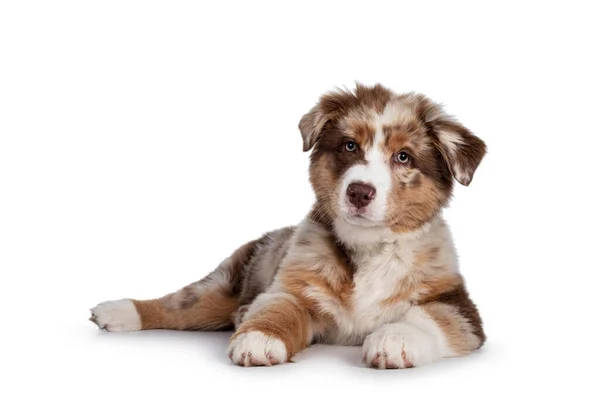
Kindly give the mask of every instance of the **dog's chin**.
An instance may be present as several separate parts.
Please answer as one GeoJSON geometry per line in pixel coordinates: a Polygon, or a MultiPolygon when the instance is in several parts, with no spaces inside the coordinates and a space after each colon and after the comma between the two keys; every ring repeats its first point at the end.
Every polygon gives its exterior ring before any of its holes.
{"type": "Polygon", "coordinates": [[[383,221],[371,217],[367,214],[358,212],[354,210],[344,210],[341,214],[342,218],[349,224],[359,227],[368,228],[382,227],[386,225],[383,221]]]}

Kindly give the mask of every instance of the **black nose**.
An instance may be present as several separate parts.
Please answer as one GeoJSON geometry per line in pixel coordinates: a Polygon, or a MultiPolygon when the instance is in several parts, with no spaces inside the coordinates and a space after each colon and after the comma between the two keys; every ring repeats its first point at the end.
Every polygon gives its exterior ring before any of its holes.
{"type": "Polygon", "coordinates": [[[363,183],[351,183],[347,189],[347,196],[350,202],[358,208],[365,207],[375,198],[376,190],[373,186],[363,183]]]}

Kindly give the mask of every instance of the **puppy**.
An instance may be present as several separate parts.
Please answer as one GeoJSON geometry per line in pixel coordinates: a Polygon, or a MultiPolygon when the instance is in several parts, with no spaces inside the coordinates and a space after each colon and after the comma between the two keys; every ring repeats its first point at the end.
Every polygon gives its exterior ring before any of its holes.
{"type": "Polygon", "coordinates": [[[112,332],[148,329],[215,330],[236,327],[227,351],[232,363],[243,366],[268,366],[284,363],[312,343],[362,345],[362,361],[368,366],[382,369],[421,366],[441,358],[466,355],[482,346],[485,340],[481,319],[468,294],[457,264],[457,258],[449,229],[440,214],[452,195],[453,179],[467,186],[486,151],[484,143],[427,97],[413,93],[399,95],[380,85],[370,87],[358,85],[354,91],[340,90],[328,93],[301,119],[299,126],[305,151],[310,151],[310,180],[316,196],[316,204],[299,225],[274,231],[239,248],[206,277],[176,292],[154,300],[120,300],[104,302],[93,308],[91,320],[101,328],[112,332]]]}

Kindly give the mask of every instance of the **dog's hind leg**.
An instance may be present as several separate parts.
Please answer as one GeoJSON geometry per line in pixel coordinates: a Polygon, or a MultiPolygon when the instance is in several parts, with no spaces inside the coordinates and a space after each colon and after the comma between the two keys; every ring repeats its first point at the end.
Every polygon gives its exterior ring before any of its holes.
{"type": "Polygon", "coordinates": [[[240,305],[240,295],[246,271],[246,267],[255,252],[259,242],[254,240],[241,247],[219,265],[217,269],[201,280],[187,286],[176,292],[157,299],[149,300],[139,300],[125,299],[104,302],[91,309],[92,315],[90,319],[97,324],[99,328],[113,332],[155,329],[192,330],[217,330],[232,327],[234,315],[240,305]]]}

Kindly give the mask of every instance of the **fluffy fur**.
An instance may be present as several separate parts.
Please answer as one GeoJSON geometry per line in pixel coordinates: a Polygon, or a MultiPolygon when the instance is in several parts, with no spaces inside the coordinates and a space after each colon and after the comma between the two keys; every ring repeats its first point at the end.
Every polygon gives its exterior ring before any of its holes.
{"type": "Polygon", "coordinates": [[[354,91],[339,90],[326,94],[299,122],[305,151],[311,151],[310,178],[316,197],[316,204],[299,225],[274,231],[239,248],[205,278],[176,292],[155,300],[122,300],[102,303],[92,309],[92,320],[108,331],[147,329],[181,329],[212,330],[236,327],[227,352],[235,364],[246,366],[279,364],[287,361],[312,343],[330,343],[363,346],[363,363],[374,368],[405,368],[423,365],[444,357],[465,355],[482,346],[485,340],[480,317],[466,290],[458,265],[450,231],[439,214],[450,198],[454,180],[468,186],[485,152],[484,143],[432,101],[420,94],[398,95],[380,85],[369,87],[358,85],[354,91]],[[352,183],[362,185],[360,193],[349,189],[352,183]]]}

